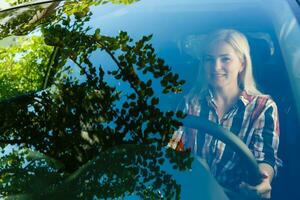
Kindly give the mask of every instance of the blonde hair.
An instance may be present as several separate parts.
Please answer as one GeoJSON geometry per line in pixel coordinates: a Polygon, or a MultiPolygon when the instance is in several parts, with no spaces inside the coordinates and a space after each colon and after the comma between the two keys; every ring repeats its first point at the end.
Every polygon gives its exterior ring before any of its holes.
{"type": "MultiPolygon", "coordinates": [[[[239,74],[238,79],[238,84],[241,90],[245,90],[248,94],[253,95],[258,95],[262,93],[257,89],[255,81],[253,76],[252,69],[252,64],[250,54],[250,49],[248,41],[245,35],[235,30],[231,29],[222,29],[211,33],[205,37],[204,43],[201,50],[201,55],[203,55],[206,47],[215,42],[223,41],[227,43],[232,46],[242,63],[243,63],[244,67],[243,71],[239,74]]],[[[198,101],[200,96],[203,91],[207,89],[207,85],[204,72],[202,63],[204,62],[202,57],[199,66],[198,75],[197,80],[195,86],[191,89],[186,98],[194,101],[198,101]]]]}

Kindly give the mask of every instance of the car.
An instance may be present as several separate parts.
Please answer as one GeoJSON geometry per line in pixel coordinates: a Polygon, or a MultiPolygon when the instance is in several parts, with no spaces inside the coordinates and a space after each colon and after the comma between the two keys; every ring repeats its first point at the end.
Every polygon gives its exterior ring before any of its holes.
{"type": "MultiPolygon", "coordinates": [[[[272,199],[300,199],[296,181],[300,176],[298,170],[300,163],[296,156],[299,150],[300,84],[300,45],[299,34],[300,6],[298,0],[184,0],[139,0],[111,0],[25,1],[5,1],[0,6],[0,51],[1,61],[0,80],[1,134],[2,162],[0,169],[1,194],[3,198],[35,198],[58,199],[62,197],[71,199],[118,198],[136,199],[140,198],[161,199],[229,199],[228,191],[220,186],[197,157],[186,152],[174,152],[166,148],[167,140],[181,123],[190,124],[194,119],[185,120],[183,112],[177,110],[184,97],[196,82],[200,59],[199,53],[206,35],[213,30],[223,28],[235,29],[245,34],[249,40],[255,80],[261,91],[272,96],[278,107],[280,120],[280,137],[279,156],[284,162],[272,184],[272,199]]],[[[205,122],[201,123],[195,119],[197,128],[211,132],[229,143],[248,160],[245,169],[250,177],[255,177],[257,164],[247,149],[228,133],[216,125],[205,122]]]]}

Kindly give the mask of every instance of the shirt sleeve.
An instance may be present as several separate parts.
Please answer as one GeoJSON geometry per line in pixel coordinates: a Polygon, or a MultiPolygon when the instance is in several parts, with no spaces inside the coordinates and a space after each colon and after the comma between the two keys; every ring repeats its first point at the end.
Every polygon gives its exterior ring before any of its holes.
{"type": "MultiPolygon", "coordinates": [[[[167,146],[169,148],[171,148],[175,150],[182,151],[184,150],[184,131],[184,127],[181,127],[173,133],[172,137],[169,142],[167,146]]],[[[188,109],[188,105],[183,99],[179,104],[177,107],[176,111],[180,110],[184,112],[182,113],[186,113],[188,109]]]]}
{"type": "MultiPolygon", "coordinates": [[[[184,127],[181,127],[173,133],[172,137],[167,146],[170,148],[171,148],[178,151],[189,150],[194,150],[195,146],[195,139],[197,132],[196,130],[184,127]]],[[[187,101],[182,101],[182,103],[177,107],[177,111],[178,110],[184,111],[182,112],[186,114],[198,115],[199,113],[199,105],[190,106],[192,105],[187,101]]]]}
{"type": "Polygon", "coordinates": [[[279,123],[278,110],[276,105],[274,101],[269,98],[265,107],[258,117],[256,121],[253,125],[254,131],[252,141],[253,148],[252,150],[255,157],[259,163],[266,163],[273,167],[275,175],[277,174],[277,170],[280,165],[281,167],[281,160],[277,157],[277,153],[279,144],[279,123]]]}
{"type": "Polygon", "coordinates": [[[170,148],[175,149],[173,150],[183,151],[184,149],[184,145],[183,136],[184,132],[182,127],[180,127],[180,129],[174,132],[171,139],[168,144],[167,146],[170,148]]]}

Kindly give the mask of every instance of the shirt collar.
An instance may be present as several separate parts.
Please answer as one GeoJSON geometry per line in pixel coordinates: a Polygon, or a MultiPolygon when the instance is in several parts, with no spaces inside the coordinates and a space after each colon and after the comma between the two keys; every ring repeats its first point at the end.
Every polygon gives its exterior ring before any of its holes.
{"type": "MultiPolygon", "coordinates": [[[[237,103],[238,106],[242,104],[242,105],[247,106],[253,99],[253,95],[248,94],[244,89],[241,93],[241,96],[240,94],[239,99],[237,103]]],[[[215,105],[214,100],[213,94],[212,93],[210,89],[207,89],[204,96],[206,101],[211,105],[215,105]]]]}
{"type": "Polygon", "coordinates": [[[254,96],[249,94],[244,90],[243,90],[239,98],[239,99],[244,105],[245,106],[246,106],[253,100],[254,96]]]}

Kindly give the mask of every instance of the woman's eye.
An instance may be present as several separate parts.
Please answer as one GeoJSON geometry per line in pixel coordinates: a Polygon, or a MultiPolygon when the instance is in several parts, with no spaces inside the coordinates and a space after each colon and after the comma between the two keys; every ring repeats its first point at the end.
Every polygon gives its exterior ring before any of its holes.
{"type": "Polygon", "coordinates": [[[227,63],[225,62],[230,62],[231,60],[231,58],[227,57],[223,57],[221,60],[221,61],[227,63]]]}

